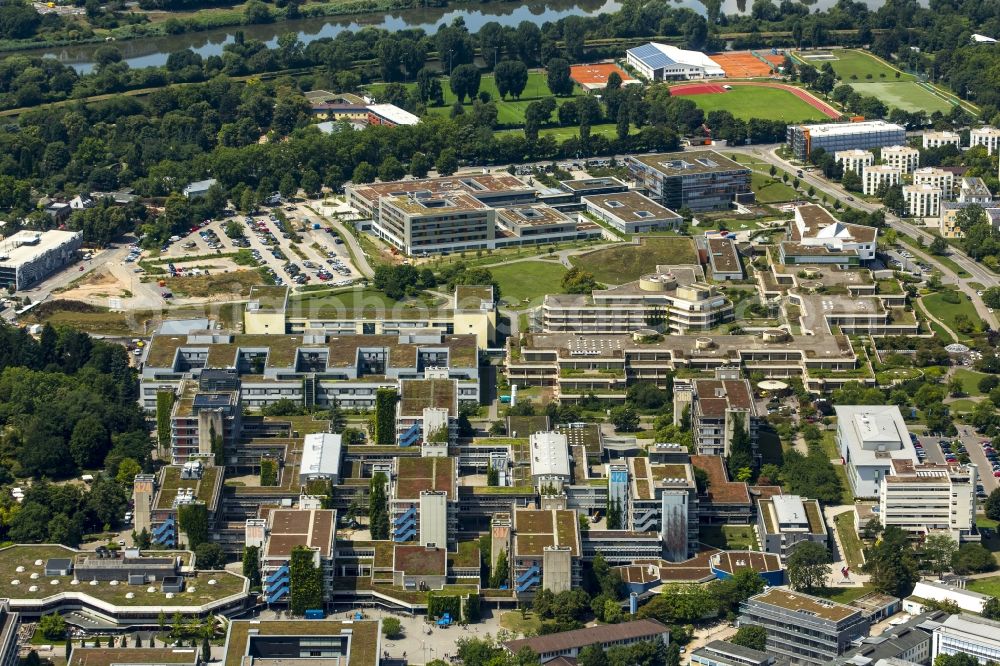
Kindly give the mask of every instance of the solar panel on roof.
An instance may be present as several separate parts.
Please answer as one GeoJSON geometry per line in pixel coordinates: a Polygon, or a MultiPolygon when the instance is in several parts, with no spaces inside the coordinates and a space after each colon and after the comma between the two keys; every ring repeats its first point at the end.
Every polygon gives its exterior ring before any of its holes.
{"type": "Polygon", "coordinates": [[[654,69],[660,68],[675,64],[675,62],[652,44],[647,44],[630,50],[633,56],[639,59],[647,66],[654,69]]]}

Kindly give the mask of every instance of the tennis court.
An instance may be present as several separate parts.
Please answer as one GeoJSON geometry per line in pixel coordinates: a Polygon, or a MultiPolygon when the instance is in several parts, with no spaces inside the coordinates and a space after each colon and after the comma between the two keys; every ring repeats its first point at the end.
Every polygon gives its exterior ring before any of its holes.
{"type": "Polygon", "coordinates": [[[783,61],[783,57],[769,54],[765,57],[762,53],[759,57],[752,52],[729,52],[710,55],[710,58],[724,69],[727,78],[748,78],[767,77],[772,75],[783,61]],[[772,58],[778,59],[773,63],[772,58]]]}

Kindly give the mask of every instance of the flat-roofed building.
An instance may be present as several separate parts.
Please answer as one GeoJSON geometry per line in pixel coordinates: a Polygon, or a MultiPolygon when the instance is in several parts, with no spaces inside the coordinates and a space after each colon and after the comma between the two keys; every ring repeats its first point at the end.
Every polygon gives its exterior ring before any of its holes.
{"type": "Polygon", "coordinates": [[[685,463],[653,464],[648,459],[639,457],[627,458],[629,491],[627,495],[627,501],[622,503],[622,515],[629,530],[637,532],[657,532],[662,543],[663,557],[671,561],[684,561],[694,554],[698,539],[698,498],[693,469],[685,456],[685,463]]]}
{"type": "Polygon", "coordinates": [[[197,647],[114,647],[98,648],[74,647],[67,666],[199,666],[203,661],[200,651],[197,647]]]}
{"type": "Polygon", "coordinates": [[[551,487],[559,492],[564,484],[568,483],[571,479],[570,458],[568,439],[565,434],[558,432],[538,432],[530,434],[529,439],[530,471],[533,484],[538,488],[551,487]]]}
{"type": "Polygon", "coordinates": [[[708,480],[707,487],[699,494],[698,503],[699,523],[703,525],[738,524],[752,524],[754,505],[749,493],[748,483],[731,479],[726,468],[725,459],[718,455],[692,455],[690,458],[692,466],[705,472],[708,480]]]}
{"type": "Polygon", "coordinates": [[[931,653],[933,629],[949,615],[942,611],[933,611],[927,613],[917,614],[906,621],[887,628],[879,636],[870,636],[862,640],[860,644],[832,662],[833,666],[908,666],[917,665],[928,666],[931,662],[931,653]]]}
{"type": "Polygon", "coordinates": [[[757,503],[757,523],[763,552],[776,554],[786,560],[798,544],[805,541],[811,541],[827,547],[828,531],[818,501],[794,495],[777,495],[768,499],[760,499],[757,503]]]}
{"type": "Polygon", "coordinates": [[[1000,150],[1000,129],[987,126],[985,127],[973,128],[970,132],[970,147],[982,146],[986,147],[988,155],[991,155],[1000,150]]]}
{"type": "Polygon", "coordinates": [[[262,507],[261,512],[266,520],[264,545],[260,552],[260,563],[265,598],[268,604],[287,599],[291,586],[290,564],[293,550],[304,548],[312,552],[312,564],[322,571],[325,600],[330,597],[335,570],[336,511],[320,509],[282,509],[262,507]]]}
{"type": "Polygon", "coordinates": [[[862,177],[863,193],[869,196],[874,196],[882,186],[889,187],[900,184],[901,171],[896,167],[883,164],[866,166],[861,173],[862,177]]]}
{"type": "Polygon", "coordinates": [[[775,662],[775,658],[767,653],[726,641],[720,640],[714,640],[693,651],[690,658],[690,663],[702,666],[772,666],[775,662]]]}
{"type": "Polygon", "coordinates": [[[949,131],[929,131],[922,134],[922,147],[925,149],[932,149],[952,145],[957,148],[961,146],[961,137],[957,132],[949,131]]]}
{"type": "Polygon", "coordinates": [[[587,213],[596,217],[623,233],[630,234],[661,230],[677,229],[684,220],[680,215],[637,192],[631,191],[604,195],[587,196],[580,199],[586,206],[587,213]]]}
{"type": "Polygon", "coordinates": [[[758,423],[756,407],[751,387],[746,379],[740,378],[738,368],[727,367],[716,370],[716,379],[699,379],[679,380],[675,382],[674,399],[675,424],[679,422],[686,407],[690,409],[691,426],[698,455],[728,456],[735,429],[739,423],[750,439],[752,448],[756,451],[758,423]]]}
{"type": "Polygon", "coordinates": [[[600,236],[602,232],[600,226],[589,220],[576,220],[555,208],[540,204],[500,208],[496,209],[496,219],[497,228],[496,246],[500,247],[580,240],[600,236]]]}
{"type": "Polygon", "coordinates": [[[665,645],[669,643],[669,628],[657,621],[650,619],[643,619],[615,624],[590,627],[529,638],[510,640],[501,645],[511,654],[517,654],[526,647],[539,656],[540,663],[545,664],[550,663],[554,664],[561,659],[573,659],[572,664],[583,648],[590,646],[597,646],[604,650],[619,647],[625,647],[641,642],[659,641],[665,645]]]}
{"type": "Polygon", "coordinates": [[[963,177],[960,183],[957,201],[963,204],[978,204],[983,206],[987,206],[993,202],[993,196],[983,179],[976,177],[963,177]]]}
{"type": "Polygon", "coordinates": [[[248,302],[244,314],[244,332],[248,334],[286,334],[286,315],[289,290],[286,286],[255,285],[251,288],[248,302]]]}
{"type": "Polygon", "coordinates": [[[874,155],[870,150],[852,149],[835,152],[835,160],[841,164],[844,171],[852,171],[856,174],[861,175],[864,168],[874,164],[874,155]]]}
{"type": "Polygon", "coordinates": [[[978,614],[982,614],[985,604],[991,599],[990,595],[980,593],[955,585],[929,580],[919,580],[915,585],[910,597],[904,600],[904,609],[908,612],[921,612],[933,604],[945,602],[953,603],[962,611],[978,614]]]}
{"type": "Polygon", "coordinates": [[[657,273],[642,276],[638,281],[594,291],[590,294],[547,294],[541,307],[542,329],[547,332],[612,333],[631,333],[641,330],[667,331],[678,333],[711,329],[734,318],[732,303],[715,287],[705,282],[700,266],[660,266],[657,273]]]}
{"type": "Polygon", "coordinates": [[[396,543],[414,541],[422,546],[433,546],[444,548],[457,537],[457,467],[455,458],[443,457],[398,457],[395,461],[395,468],[390,495],[391,537],[396,543]]]}
{"type": "Polygon", "coordinates": [[[952,655],[963,653],[971,656],[984,665],[993,662],[1000,662],[1000,622],[962,613],[964,614],[953,615],[946,619],[933,631],[932,660],[941,655],[952,655]]]}
{"type": "Polygon", "coordinates": [[[847,150],[876,148],[905,143],[905,128],[899,125],[880,120],[859,122],[839,122],[803,125],[789,125],[787,129],[787,144],[797,159],[805,160],[811,152],[820,148],[830,153],[847,150]]]}
{"type": "Polygon", "coordinates": [[[714,151],[693,151],[681,153],[659,153],[628,156],[626,165],[639,188],[646,191],[650,197],[672,210],[678,210],[684,207],[696,212],[729,209],[735,201],[752,196],[750,184],[750,169],[714,151]]]}
{"type": "Polygon", "coordinates": [[[224,666],[271,666],[282,663],[292,662],[301,666],[379,666],[383,653],[381,620],[328,620],[322,621],[313,620],[237,621],[230,622],[223,653],[225,657],[224,666]]]}
{"type": "Polygon", "coordinates": [[[420,121],[419,117],[393,104],[384,103],[382,104],[373,104],[367,106],[367,119],[369,124],[376,125],[400,126],[401,125],[417,125],[420,121]]]}
{"type": "Polygon", "coordinates": [[[891,474],[885,477],[879,492],[879,519],[883,526],[897,526],[919,540],[932,534],[945,533],[958,542],[979,541],[980,537],[976,529],[976,486],[979,478],[976,465],[924,463],[914,465],[910,460],[892,460],[891,474]]]}
{"type": "Polygon", "coordinates": [[[9,601],[0,599],[0,666],[16,666],[19,662],[19,652],[18,629],[20,625],[20,614],[11,611],[9,601]]]}
{"type": "Polygon", "coordinates": [[[911,217],[923,218],[939,216],[942,193],[941,189],[928,184],[914,184],[903,186],[903,195],[907,205],[907,211],[911,217]]]}
{"type": "Polygon", "coordinates": [[[903,173],[909,173],[918,168],[920,159],[920,153],[918,149],[905,145],[894,145],[883,147],[880,151],[880,157],[883,164],[899,169],[903,173]]]}
{"type": "Polygon", "coordinates": [[[540,588],[557,593],[579,587],[581,580],[581,562],[582,550],[577,513],[573,510],[551,508],[534,509],[514,508],[514,532],[511,561],[515,594],[520,599],[533,597],[540,588]]]}
{"type": "Polygon", "coordinates": [[[700,237],[698,247],[703,247],[711,273],[712,279],[716,281],[743,280],[744,276],[743,266],[735,242],[732,238],[720,236],[700,237]]]}
{"type": "Polygon", "coordinates": [[[721,66],[702,52],[681,49],[672,45],[653,42],[629,49],[626,53],[626,62],[637,71],[639,75],[650,81],[673,80],[692,80],[725,77],[725,72],[721,66]]]}
{"type": "Polygon", "coordinates": [[[942,169],[938,167],[923,167],[913,171],[913,185],[928,185],[940,189],[942,193],[942,199],[951,199],[953,194],[954,186],[954,174],[951,170],[942,169]]]}
{"type": "Polygon", "coordinates": [[[741,603],[738,625],[762,626],[767,632],[766,653],[787,658],[792,665],[822,666],[850,649],[853,642],[868,636],[870,629],[870,622],[861,609],[783,588],[772,588],[741,603]]]}
{"type": "Polygon", "coordinates": [[[5,238],[0,238],[0,287],[4,287],[12,291],[26,289],[76,260],[83,241],[83,234],[79,231],[50,230],[45,231],[21,230],[5,238]]]}
{"type": "Polygon", "coordinates": [[[372,227],[378,231],[379,236],[409,255],[436,254],[443,252],[494,249],[496,228],[495,215],[496,211],[470,195],[459,193],[451,193],[444,195],[427,195],[413,194],[381,198],[378,222],[372,227]]]}
{"type": "Polygon", "coordinates": [[[339,473],[341,461],[342,445],[342,438],[341,434],[325,433],[312,433],[305,436],[301,458],[299,474],[299,483],[304,486],[310,481],[320,479],[329,481],[335,485],[339,482],[339,473]]]}
{"type": "Polygon", "coordinates": [[[842,266],[853,266],[874,259],[877,245],[877,228],[841,222],[820,205],[806,204],[795,208],[794,216],[784,242],[779,243],[779,260],[785,264],[838,264],[842,266]]]}
{"type": "Polygon", "coordinates": [[[238,388],[230,390],[213,390],[211,386],[201,387],[212,378],[212,373],[204,373],[205,382],[192,380],[182,381],[170,415],[171,456],[173,464],[181,465],[191,460],[217,453],[216,448],[221,440],[221,447],[231,446],[239,438],[242,420],[242,405],[241,394],[238,388]]]}
{"type": "Polygon", "coordinates": [[[916,466],[918,460],[904,420],[898,406],[860,406],[838,405],[835,409],[837,416],[837,427],[836,442],[847,469],[847,475],[855,498],[878,498],[884,480],[892,471],[894,460],[907,461],[916,466]]]}

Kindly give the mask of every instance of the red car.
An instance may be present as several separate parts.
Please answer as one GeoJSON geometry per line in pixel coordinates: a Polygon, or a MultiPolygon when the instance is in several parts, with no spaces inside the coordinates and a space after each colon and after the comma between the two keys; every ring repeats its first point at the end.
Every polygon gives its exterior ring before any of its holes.
{"type": "Polygon", "coordinates": [[[1000,471],[995,471],[994,473],[994,477],[999,478],[1000,478],[1000,471]]]}

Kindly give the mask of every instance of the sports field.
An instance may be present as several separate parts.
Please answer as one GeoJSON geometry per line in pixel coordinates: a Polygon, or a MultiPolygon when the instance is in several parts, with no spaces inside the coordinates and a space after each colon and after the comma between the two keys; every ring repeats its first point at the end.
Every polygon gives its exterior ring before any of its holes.
{"type": "Polygon", "coordinates": [[[753,118],[791,122],[800,122],[808,120],[819,120],[829,117],[839,117],[839,113],[829,108],[825,110],[819,107],[823,103],[809,97],[804,92],[800,95],[784,87],[778,87],[774,84],[748,85],[736,83],[731,84],[731,90],[725,90],[723,84],[684,84],[670,88],[672,95],[688,96],[703,110],[707,113],[714,110],[726,110],[732,113],[734,117],[746,120],[753,118]]]}
{"type": "Polygon", "coordinates": [[[859,95],[877,97],[890,108],[898,108],[909,112],[924,111],[930,114],[937,110],[947,114],[953,107],[948,101],[924,88],[914,81],[888,82],[879,82],[875,83],[861,82],[849,84],[859,95]]]}
{"type": "Polygon", "coordinates": [[[856,81],[876,80],[908,81],[914,78],[910,75],[903,73],[896,79],[896,70],[879,58],[864,51],[844,49],[836,49],[831,51],[817,52],[798,52],[794,54],[798,61],[807,63],[819,69],[828,61],[831,65],[836,75],[847,84],[856,81]]]}

